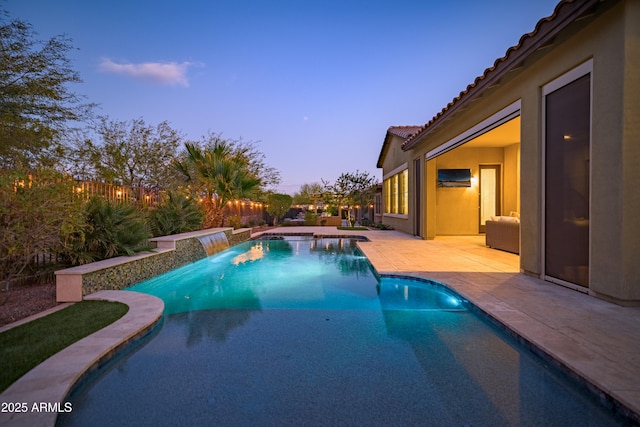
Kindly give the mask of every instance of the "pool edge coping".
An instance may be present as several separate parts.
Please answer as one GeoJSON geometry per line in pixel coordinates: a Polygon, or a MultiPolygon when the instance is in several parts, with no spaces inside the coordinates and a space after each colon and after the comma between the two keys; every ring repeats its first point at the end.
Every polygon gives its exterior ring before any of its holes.
{"type": "Polygon", "coordinates": [[[27,412],[0,413],[0,424],[10,426],[54,426],[59,412],[66,411],[65,400],[78,382],[95,366],[106,359],[109,359],[111,354],[152,329],[160,322],[164,309],[164,302],[155,296],[129,291],[105,290],[86,296],[86,300],[104,300],[124,303],[129,306],[129,310],[123,317],[55,354],[29,371],[6,389],[0,396],[0,402],[27,403],[27,412]],[[35,404],[37,409],[42,402],[53,406],[42,412],[31,411],[35,404]]]}

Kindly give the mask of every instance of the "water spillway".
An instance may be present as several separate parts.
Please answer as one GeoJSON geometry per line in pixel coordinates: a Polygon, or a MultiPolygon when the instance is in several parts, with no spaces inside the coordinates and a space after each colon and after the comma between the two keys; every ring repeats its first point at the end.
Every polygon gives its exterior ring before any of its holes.
{"type": "Polygon", "coordinates": [[[221,231],[216,233],[198,237],[198,239],[201,243],[206,252],[207,256],[211,256],[225,249],[229,248],[229,243],[227,237],[225,233],[221,231]]]}

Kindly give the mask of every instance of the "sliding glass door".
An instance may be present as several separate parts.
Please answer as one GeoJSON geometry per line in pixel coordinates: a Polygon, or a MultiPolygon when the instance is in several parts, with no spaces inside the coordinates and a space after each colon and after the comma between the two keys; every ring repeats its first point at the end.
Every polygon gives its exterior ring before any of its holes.
{"type": "Polygon", "coordinates": [[[586,74],[546,93],[544,102],[545,112],[545,126],[544,245],[544,274],[548,280],[584,287],[589,286],[589,263],[590,163],[590,121],[591,116],[590,87],[590,74],[586,74]]]}

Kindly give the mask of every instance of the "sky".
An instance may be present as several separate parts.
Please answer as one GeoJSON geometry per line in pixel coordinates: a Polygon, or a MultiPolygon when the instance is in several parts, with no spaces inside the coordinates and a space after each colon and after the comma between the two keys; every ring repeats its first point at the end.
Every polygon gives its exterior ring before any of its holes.
{"type": "Polygon", "coordinates": [[[99,106],[95,113],[121,122],[141,118],[153,126],[165,120],[193,141],[211,132],[226,138],[253,142],[266,157],[266,163],[280,171],[281,182],[276,191],[292,194],[304,183],[336,180],[343,172],[367,172],[381,181],[381,169],[375,168],[387,129],[391,126],[425,124],[526,34],[534,29],[540,19],[552,14],[557,0],[437,0],[79,0],[0,0],[0,9],[6,9],[11,17],[29,22],[42,40],[66,33],[75,49],[68,54],[84,82],[71,89],[99,106]]]}

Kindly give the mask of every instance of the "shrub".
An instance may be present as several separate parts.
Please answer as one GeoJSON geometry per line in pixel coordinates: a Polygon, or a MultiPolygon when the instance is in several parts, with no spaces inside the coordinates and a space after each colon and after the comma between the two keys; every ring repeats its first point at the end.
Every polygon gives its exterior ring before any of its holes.
{"type": "Polygon", "coordinates": [[[199,204],[193,199],[181,194],[169,191],[162,204],[150,210],[149,215],[149,225],[153,236],[161,236],[182,233],[201,229],[204,219],[204,213],[199,204]]]}
{"type": "Polygon", "coordinates": [[[227,225],[234,228],[234,229],[238,229],[242,227],[241,218],[239,215],[231,215],[227,217],[227,225]]]}
{"type": "Polygon", "coordinates": [[[0,282],[5,279],[20,278],[33,274],[36,267],[31,264],[36,256],[55,254],[63,250],[72,236],[84,225],[84,211],[82,201],[74,196],[74,180],[52,169],[41,168],[33,171],[3,170],[0,174],[0,246],[0,282]]]}
{"type": "Polygon", "coordinates": [[[316,213],[309,211],[305,212],[304,225],[309,226],[314,226],[318,224],[318,216],[316,213]]]}
{"type": "Polygon", "coordinates": [[[81,264],[122,255],[133,255],[139,251],[148,249],[146,243],[150,235],[141,214],[134,205],[122,203],[115,203],[95,196],[85,204],[86,214],[86,224],[84,229],[76,233],[63,255],[73,264],[81,264]]]}
{"type": "Polygon", "coordinates": [[[382,230],[393,230],[393,227],[390,226],[386,224],[382,223],[379,223],[375,225],[376,228],[382,230]]]}

